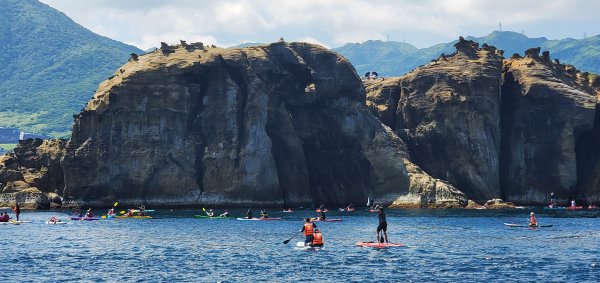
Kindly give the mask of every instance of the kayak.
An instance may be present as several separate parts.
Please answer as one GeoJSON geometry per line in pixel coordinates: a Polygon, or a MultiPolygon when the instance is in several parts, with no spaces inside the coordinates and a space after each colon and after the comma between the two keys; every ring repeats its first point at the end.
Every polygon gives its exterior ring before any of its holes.
{"type": "Polygon", "coordinates": [[[567,207],[566,209],[571,210],[579,210],[584,208],[581,206],[569,206],[571,207],[567,207]]]}
{"type": "MultiPolygon", "coordinates": [[[[136,213],[140,212],[140,210],[134,209],[130,210],[134,213],[136,213]]],[[[144,210],[144,212],[155,212],[155,210],[144,210]]],[[[126,214],[128,212],[126,211],[121,211],[118,213],[122,214],[126,214]]]]}
{"type": "Polygon", "coordinates": [[[291,213],[295,211],[292,210],[284,210],[280,212],[287,213],[291,213]]]}
{"type": "Polygon", "coordinates": [[[356,210],[353,208],[347,209],[349,208],[339,208],[339,211],[348,212],[352,212],[356,210]]]}
{"type": "Polygon", "coordinates": [[[277,220],[281,220],[281,218],[250,218],[252,219],[244,218],[237,218],[237,220],[244,221],[264,221],[277,220]]]}
{"type": "Polygon", "coordinates": [[[387,243],[367,242],[358,242],[354,244],[357,246],[366,247],[382,248],[395,247],[403,247],[406,245],[399,243],[387,243]]]}
{"type": "Polygon", "coordinates": [[[548,209],[561,210],[568,209],[565,207],[550,207],[546,206],[545,208],[544,206],[544,209],[548,209]]]}
{"type": "MultiPolygon", "coordinates": [[[[322,211],[320,209],[316,209],[316,212],[319,213],[322,211]]],[[[329,212],[329,210],[328,209],[324,209],[323,212],[329,212]]]]}
{"type": "Polygon", "coordinates": [[[312,222],[340,222],[343,220],[341,219],[327,219],[323,220],[315,219],[311,219],[312,222]]]}
{"type": "Polygon", "coordinates": [[[234,219],[230,216],[215,216],[211,217],[206,215],[194,215],[194,217],[202,219],[234,219]]]}
{"type": "Polygon", "coordinates": [[[71,220],[76,220],[89,221],[100,220],[100,218],[92,217],[85,217],[73,216],[72,215],[71,220]]]}
{"type": "Polygon", "coordinates": [[[520,224],[505,223],[503,224],[509,227],[521,227],[530,228],[547,227],[553,227],[553,225],[539,225],[539,224],[535,226],[524,225],[520,224]]]}
{"type": "Polygon", "coordinates": [[[67,224],[67,222],[60,221],[56,222],[48,221],[45,223],[50,225],[63,224],[67,224]]]}
{"type": "Polygon", "coordinates": [[[135,216],[117,216],[114,218],[121,219],[151,219],[154,217],[150,216],[137,216],[133,215],[135,216]]]}

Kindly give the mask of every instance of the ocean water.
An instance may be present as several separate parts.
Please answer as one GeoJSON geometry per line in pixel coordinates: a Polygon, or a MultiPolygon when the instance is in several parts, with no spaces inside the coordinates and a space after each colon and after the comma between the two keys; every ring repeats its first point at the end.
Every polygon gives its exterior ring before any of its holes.
{"type": "MultiPolygon", "coordinates": [[[[529,210],[387,210],[389,241],[405,243],[407,247],[382,249],[355,247],[355,241],[375,241],[376,215],[365,211],[328,213],[328,218],[342,218],[343,222],[317,223],[324,235],[325,247],[320,250],[306,250],[295,247],[295,243],[303,240],[301,234],[286,245],[282,243],[302,227],[302,219],[316,214],[308,210],[286,213],[270,212],[270,217],[283,217],[282,221],[242,221],[192,218],[201,210],[160,210],[153,214],[157,219],[131,220],[70,221],[65,225],[46,225],[45,221],[55,215],[67,220],[68,212],[47,211],[23,212],[21,219],[33,222],[20,225],[0,225],[1,250],[0,255],[0,282],[251,282],[255,281],[284,282],[312,281],[333,282],[526,282],[543,281],[600,282],[600,211],[564,211],[536,209],[539,223],[555,225],[550,228],[511,228],[504,226],[504,222],[527,224],[529,210]]],[[[245,211],[235,209],[231,214],[242,217],[245,211]]]]}

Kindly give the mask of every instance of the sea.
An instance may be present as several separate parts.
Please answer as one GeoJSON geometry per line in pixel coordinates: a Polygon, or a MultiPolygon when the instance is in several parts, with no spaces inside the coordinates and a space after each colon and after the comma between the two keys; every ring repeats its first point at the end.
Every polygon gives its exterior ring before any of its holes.
{"type": "MultiPolygon", "coordinates": [[[[355,246],[356,241],[376,241],[377,215],[359,208],[354,212],[331,211],[327,218],[340,218],[342,222],[320,222],[316,224],[322,232],[325,243],[322,249],[306,249],[295,245],[304,239],[300,234],[293,237],[301,228],[304,218],[317,216],[314,210],[299,210],[286,214],[277,209],[269,209],[269,216],[283,218],[275,221],[239,221],[235,219],[200,219],[193,216],[204,213],[199,209],[164,209],[150,213],[155,219],[116,219],[93,221],[70,221],[70,211],[23,211],[20,219],[32,222],[19,225],[0,225],[0,282],[299,282],[303,281],[324,282],[600,282],[600,210],[571,211],[536,208],[504,210],[386,210],[389,242],[404,243],[405,247],[375,248],[355,246]],[[503,223],[527,224],[530,211],[535,211],[539,224],[554,225],[546,228],[508,227],[503,223]],[[69,222],[64,225],[46,225],[52,215],[69,222]],[[282,242],[292,238],[288,245],[282,242]]],[[[242,218],[246,211],[232,209],[231,215],[242,218]]]]}

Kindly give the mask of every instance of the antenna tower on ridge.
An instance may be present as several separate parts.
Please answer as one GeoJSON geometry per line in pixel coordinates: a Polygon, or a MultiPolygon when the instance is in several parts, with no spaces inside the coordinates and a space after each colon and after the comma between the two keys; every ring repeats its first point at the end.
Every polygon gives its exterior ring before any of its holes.
{"type": "Polygon", "coordinates": [[[499,31],[502,31],[502,24],[503,23],[499,22],[499,31]]]}

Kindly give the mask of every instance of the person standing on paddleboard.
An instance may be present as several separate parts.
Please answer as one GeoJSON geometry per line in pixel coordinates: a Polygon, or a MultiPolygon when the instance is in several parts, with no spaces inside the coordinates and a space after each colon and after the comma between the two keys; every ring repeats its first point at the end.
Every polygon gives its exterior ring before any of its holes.
{"type": "Polygon", "coordinates": [[[304,232],[305,237],[305,245],[308,244],[312,243],[313,239],[314,231],[317,227],[315,223],[312,223],[310,218],[307,218],[306,217],[305,222],[300,232],[304,232]]]}
{"type": "Polygon", "coordinates": [[[15,202],[15,206],[13,207],[13,211],[16,215],[16,221],[19,221],[19,217],[21,212],[20,207],[18,203],[19,202],[15,202]]]}
{"type": "Polygon", "coordinates": [[[383,206],[378,206],[378,211],[377,209],[379,223],[377,229],[376,236],[377,234],[377,242],[382,243],[383,243],[385,239],[385,243],[389,243],[387,233],[387,225],[386,216],[383,210],[383,206]],[[381,232],[383,232],[383,237],[380,236],[381,232]]]}

